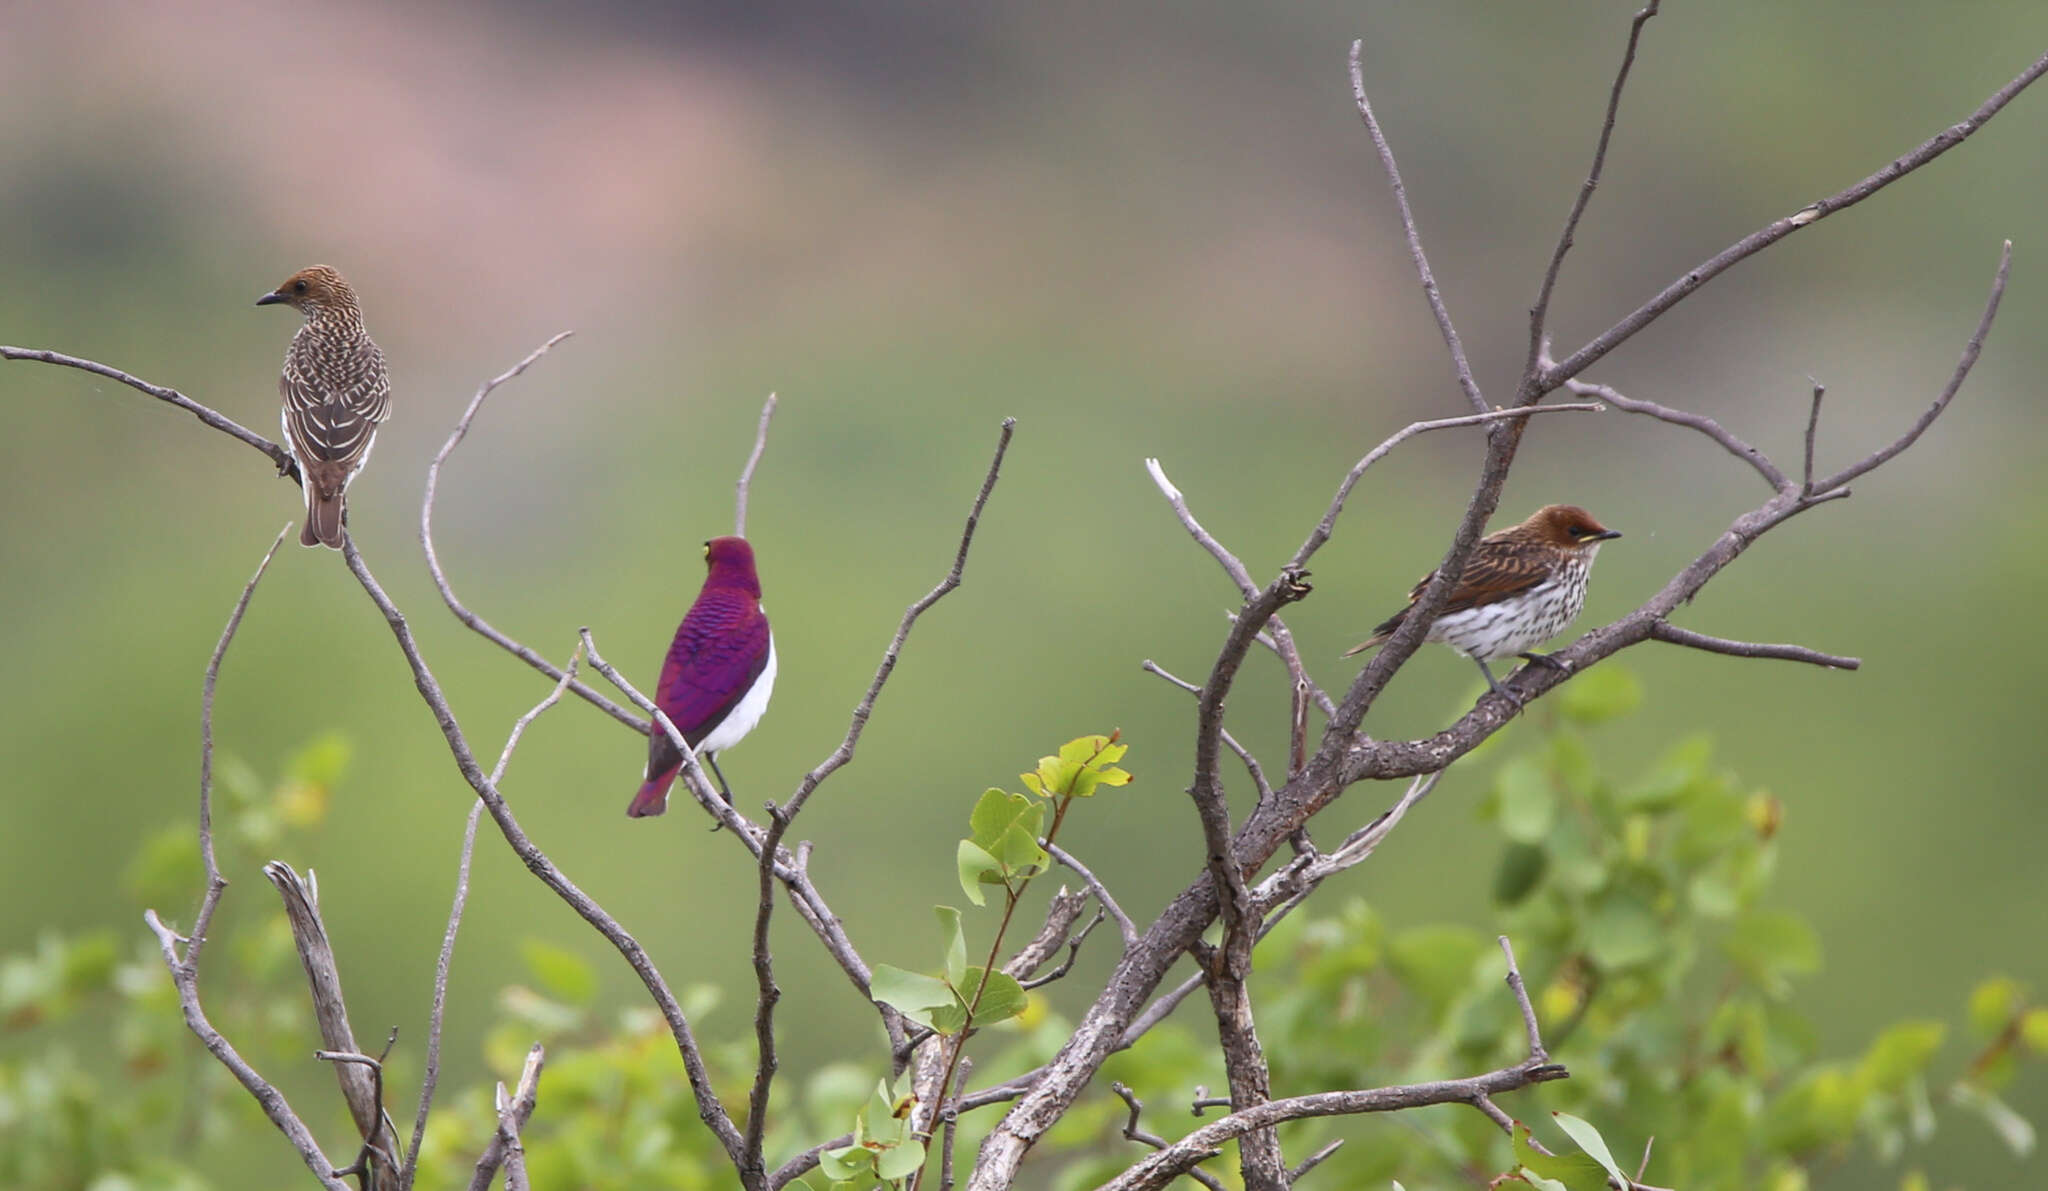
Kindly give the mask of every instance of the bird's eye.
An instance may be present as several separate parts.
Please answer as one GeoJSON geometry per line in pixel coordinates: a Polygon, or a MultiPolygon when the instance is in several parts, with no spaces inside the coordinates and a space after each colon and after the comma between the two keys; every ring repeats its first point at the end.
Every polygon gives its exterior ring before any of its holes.
{"type": "Polygon", "coordinates": [[[306,292],[308,288],[308,283],[302,279],[294,282],[293,287],[294,292],[302,294],[306,292]]]}
{"type": "Polygon", "coordinates": [[[1573,528],[1572,532],[1574,536],[1583,538],[1596,536],[1597,531],[1588,526],[1580,525],[1573,528]]]}

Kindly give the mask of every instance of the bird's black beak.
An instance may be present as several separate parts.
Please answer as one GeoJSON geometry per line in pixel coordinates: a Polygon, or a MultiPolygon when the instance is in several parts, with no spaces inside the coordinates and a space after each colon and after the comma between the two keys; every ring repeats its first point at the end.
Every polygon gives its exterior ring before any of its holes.
{"type": "Polygon", "coordinates": [[[1607,530],[1601,533],[1594,535],[1591,540],[1600,541],[1618,539],[1624,536],[1618,531],[1607,530]]]}
{"type": "Polygon", "coordinates": [[[255,305],[259,306],[282,303],[287,300],[282,293],[274,291],[263,296],[256,300],[255,305]]]}

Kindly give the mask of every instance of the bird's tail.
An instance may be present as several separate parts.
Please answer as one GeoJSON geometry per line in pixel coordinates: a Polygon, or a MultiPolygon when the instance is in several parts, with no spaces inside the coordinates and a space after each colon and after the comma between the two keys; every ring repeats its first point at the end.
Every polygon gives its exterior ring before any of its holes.
{"type": "Polygon", "coordinates": [[[1363,642],[1346,651],[1342,656],[1350,657],[1381,645],[1392,636],[1390,632],[1378,632],[1363,642]]]}
{"type": "Polygon", "coordinates": [[[638,790],[627,810],[628,816],[634,818],[656,816],[665,812],[668,792],[680,768],[676,766],[661,774],[650,777],[638,790]]]}
{"type": "Polygon", "coordinates": [[[337,490],[330,496],[322,494],[318,486],[308,477],[306,492],[307,513],[300,540],[303,546],[322,545],[339,550],[342,546],[343,493],[337,490]]]}

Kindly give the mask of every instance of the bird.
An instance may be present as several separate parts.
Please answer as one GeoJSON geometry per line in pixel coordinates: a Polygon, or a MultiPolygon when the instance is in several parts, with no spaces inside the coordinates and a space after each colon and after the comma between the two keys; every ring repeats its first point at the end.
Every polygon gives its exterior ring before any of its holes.
{"type": "MultiPolygon", "coordinates": [[[[1487,662],[1510,657],[1556,666],[1547,655],[1532,652],[1534,647],[1565,629],[1582,610],[1594,559],[1601,545],[1623,535],[1604,526],[1581,507],[1549,504],[1516,525],[1486,536],[1477,543],[1424,640],[1449,645],[1477,663],[1491,690],[1519,705],[1521,701],[1497,682],[1487,662]]],[[[1408,596],[1409,605],[1376,626],[1371,637],[1344,654],[1348,657],[1385,643],[1403,623],[1437,572],[1433,571],[1416,584],[1408,596]]]]}
{"type": "Polygon", "coordinates": [[[384,355],[367,333],[355,293],[336,269],[316,264],[294,274],[273,291],[257,299],[256,305],[286,304],[300,311],[306,319],[290,341],[280,377],[284,445],[299,470],[307,515],[299,541],[306,546],[342,547],[345,490],[369,458],[377,428],[389,416],[390,390],[384,355]]]}
{"type": "MultiPolygon", "coordinates": [[[[703,587],[677,629],[660,674],[654,701],[697,754],[710,765],[728,805],[733,798],[713,756],[737,743],[758,724],[767,707],[778,667],[772,631],[760,601],[761,590],[752,547],[743,537],[729,536],[707,540],[704,550],[708,571],[703,587]]],[[[657,720],[651,732],[644,781],[628,806],[628,817],[660,815],[666,808],[668,792],[682,765],[684,757],[657,720]]]]}

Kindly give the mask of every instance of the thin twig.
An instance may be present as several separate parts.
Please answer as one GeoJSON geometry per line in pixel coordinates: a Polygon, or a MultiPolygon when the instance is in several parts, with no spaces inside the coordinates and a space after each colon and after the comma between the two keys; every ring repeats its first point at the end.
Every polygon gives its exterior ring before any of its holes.
{"type": "Polygon", "coordinates": [[[599,653],[590,627],[583,626],[579,628],[580,643],[593,668],[638,707],[649,713],[654,731],[664,732],[683,758],[677,775],[694,797],[719,823],[751,841],[759,839],[759,829],[733,807],[713,788],[704,773],[700,758],[668,716],[599,653]]]}
{"type": "Polygon", "coordinates": [[[1087,938],[1107,917],[1106,912],[1098,906],[1096,914],[1086,925],[1067,942],[1067,954],[1061,963],[1051,971],[1042,975],[1020,981],[1020,986],[1026,991],[1034,990],[1056,982],[1070,973],[1087,938]]]}
{"type": "MultiPolygon", "coordinates": [[[[1069,939],[1073,928],[1092,895],[1087,891],[1073,891],[1063,885],[1048,902],[1044,921],[1038,933],[1015,952],[1003,966],[1002,971],[1021,982],[1033,976],[1069,939]]],[[[1098,919],[1105,913],[1098,908],[1098,919]]],[[[919,1037],[912,1044],[923,1041],[919,1037]]]]}
{"type": "Polygon", "coordinates": [[[1545,370],[1538,384],[1546,392],[1566,378],[1575,377],[1718,275],[1798,230],[1860,202],[1953,149],[1977,132],[2025,89],[2048,72],[2048,53],[2044,53],[2021,73],[1986,99],[1975,111],[1857,183],[1767,225],[1696,266],[1563,361],[1545,370]]]}
{"type": "Polygon", "coordinates": [[[1484,414],[1490,408],[1474,377],[1459,337],[1432,273],[1392,150],[1370,104],[1363,81],[1362,62],[1363,40],[1355,40],[1350,51],[1350,73],[1355,104],[1367,128],[1393,191],[1401,217],[1410,253],[1426,298],[1454,364],[1457,380],[1473,410],[1484,414]]]}
{"type": "MultiPolygon", "coordinates": [[[[1222,734],[1222,742],[1238,757],[1245,767],[1260,798],[1271,798],[1273,791],[1260,764],[1252,753],[1225,729],[1222,734]]],[[[1168,672],[1149,658],[1142,663],[1143,669],[1160,677],[1191,694],[1199,696],[1201,688],[1168,672]]]]}
{"type": "Polygon", "coordinates": [[[207,885],[190,933],[182,963],[195,972],[214,914],[227,883],[218,866],[212,828],[211,796],[213,767],[213,710],[218,674],[228,648],[238,630],[260,580],[293,526],[287,522],[242,590],[212,654],[202,684],[201,756],[199,790],[199,840],[207,885]]]}
{"type": "MultiPolygon", "coordinates": [[[[497,629],[463,604],[453,590],[440,561],[433,534],[432,523],[441,469],[455,448],[464,440],[485,400],[499,386],[517,377],[574,332],[564,331],[553,336],[505,372],[484,382],[477,390],[451,432],[428,466],[421,510],[421,539],[429,571],[446,606],[464,625],[553,680],[560,681],[565,673],[541,654],[497,629]]],[[[569,689],[619,722],[644,735],[650,726],[582,682],[572,682],[569,689]]]]}
{"type": "Polygon", "coordinates": [[[1304,566],[1329,538],[1351,492],[1367,470],[1406,440],[1419,434],[1437,430],[1488,424],[1505,419],[1519,419],[1538,414],[1554,412],[1603,412],[1605,407],[1597,402],[1569,403],[1491,410],[1476,414],[1421,421],[1410,424],[1387,438],[1358,461],[1341,482],[1323,517],[1290,561],[1296,567],[1304,566]]]}
{"type": "Polygon", "coordinates": [[[1651,626],[1651,639],[1714,653],[1746,658],[1798,661],[1833,669],[1856,670],[1862,665],[1859,658],[1825,653],[1799,645],[1752,643],[1711,636],[1675,626],[1666,621],[1658,620],[1651,626]]]}
{"type": "Polygon", "coordinates": [[[1650,401],[1631,398],[1604,384],[1594,384],[1573,379],[1565,382],[1565,387],[1575,395],[1595,397],[1627,412],[1646,415],[1658,420],[1692,429],[1708,437],[1754,469],[1774,491],[1785,491],[1791,483],[1784,472],[1761,451],[1727,430],[1711,417],[1666,407],[1650,401]]]}
{"type": "MultiPolygon", "coordinates": [[[[469,808],[459,860],[456,887],[436,966],[426,1047],[425,1068],[410,1148],[400,1178],[400,1191],[410,1191],[417,1173],[417,1162],[439,1074],[440,1048],[452,954],[466,904],[475,838],[484,803],[479,799],[469,808]]],[[[582,656],[580,643],[561,677],[548,696],[515,721],[490,779],[494,786],[502,781],[513,753],[530,723],[559,702],[568,684],[573,681],[582,656]]]]}
{"type": "Polygon", "coordinates": [[[1822,403],[1827,387],[1813,379],[1810,411],[1804,438],[1804,461],[1801,497],[1811,496],[1814,485],[1815,450],[1822,403]]]}
{"type": "Polygon", "coordinates": [[[1536,1014],[1517,963],[1511,942],[1505,934],[1496,939],[1505,956],[1507,967],[1505,980],[1523,1017],[1530,1060],[1538,1062],[1548,1061],[1549,1055],[1543,1044],[1536,1014]]]}
{"type": "Polygon", "coordinates": [[[1137,944],[1138,933],[1134,923],[1100,879],[1068,851],[1055,844],[1044,841],[1042,845],[1055,861],[1075,872],[1086,884],[1098,903],[1116,923],[1126,948],[1137,944]]]}
{"type": "Polygon", "coordinates": [[[847,733],[831,755],[805,775],[789,799],[782,804],[782,813],[793,818],[821,783],[852,759],[859,739],[883,687],[894,668],[914,624],[924,612],[961,584],[968,555],[979,520],[999,477],[1001,466],[1014,432],[1015,418],[1003,419],[996,449],[979,491],[970,509],[951,570],[934,589],[908,606],[870,684],[854,712],[847,733]]]}
{"type": "Polygon", "coordinates": [[[1524,380],[1525,385],[1536,379],[1542,367],[1541,356],[1547,333],[1547,314],[1563,262],[1574,242],[1575,233],[1602,176],[1606,156],[1617,121],[1623,92],[1636,56],[1643,28],[1658,13],[1660,0],[1649,1],[1633,18],[1622,59],[1614,79],[1591,165],[1571,208],[1541,283],[1538,297],[1530,312],[1530,340],[1524,380]]]}
{"type": "MultiPolygon", "coordinates": [[[[1960,389],[1976,362],[1995,319],[2008,281],[2012,257],[2012,242],[2008,240],[2003,243],[1998,265],[1988,297],[1975,330],[1966,344],[1949,380],[1930,406],[1902,436],[1854,464],[1815,484],[1816,491],[1828,492],[1839,488],[1882,465],[1911,447],[1944,411],[1960,389]]],[[[2048,69],[2048,57],[2044,57],[2041,66],[2048,69]]]]}
{"type": "Polygon", "coordinates": [[[245,443],[269,457],[281,476],[287,476],[298,482],[297,465],[285,449],[174,389],[156,385],[104,364],[47,350],[0,346],[0,359],[42,362],[77,369],[114,380],[191,413],[203,423],[245,443]]]}
{"type": "Polygon", "coordinates": [[[498,1104],[499,1127],[476,1162],[468,1191],[487,1191],[498,1168],[508,1161],[518,1144],[518,1137],[533,1113],[537,1100],[538,1081],[544,1064],[545,1051],[537,1042],[530,1049],[515,1092],[509,1101],[498,1104]]]}
{"type": "Polygon", "coordinates": [[[161,955],[172,976],[187,1027],[203,1045],[248,1090],[261,1109],[299,1153],[312,1174],[329,1191],[353,1191],[338,1178],[309,1131],[280,1092],[252,1068],[208,1020],[200,1004],[196,987],[196,974],[180,963],[177,952],[179,936],[161,921],[153,909],[145,911],[144,920],[158,939],[161,955]]]}
{"type": "Polygon", "coordinates": [[[1345,1139],[1339,1138],[1328,1143],[1295,1167],[1289,1172],[1288,1179],[1290,1185],[1298,1183],[1300,1179],[1325,1161],[1341,1148],[1345,1139]]]}
{"type": "MultiPolygon", "coordinates": [[[[1125,1138],[1150,1147],[1155,1150],[1165,1150],[1169,1144],[1163,1137],[1140,1127],[1140,1115],[1143,1109],[1143,1102],[1137,1098],[1131,1089],[1120,1081],[1112,1081],[1111,1091],[1125,1102],[1129,1111],[1121,1133],[1125,1138]]],[[[1218,1179],[1197,1167],[1192,1167],[1184,1173],[1212,1191],[1225,1191],[1224,1185],[1218,1179]]]]}
{"type": "Polygon", "coordinates": [[[750,488],[756,467],[764,452],[771,420],[779,402],[776,393],[771,393],[764,403],[758,422],[756,438],[751,452],[736,483],[735,523],[734,536],[745,537],[750,488]]]}
{"type": "Polygon", "coordinates": [[[743,1153],[739,1166],[742,1185],[752,1191],[766,1191],[766,1172],[762,1150],[770,1092],[778,1064],[774,1026],[774,1010],[782,995],[775,979],[770,944],[770,927],[775,903],[776,885],[774,861],[789,820],[771,801],[763,807],[768,823],[757,862],[757,902],[752,946],[757,988],[755,1027],[757,1047],[756,1073],[749,1098],[749,1114],[744,1134],[743,1153]]]}

